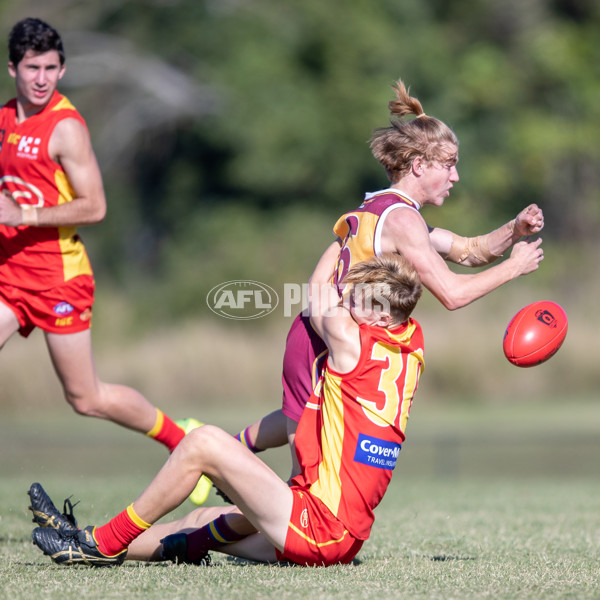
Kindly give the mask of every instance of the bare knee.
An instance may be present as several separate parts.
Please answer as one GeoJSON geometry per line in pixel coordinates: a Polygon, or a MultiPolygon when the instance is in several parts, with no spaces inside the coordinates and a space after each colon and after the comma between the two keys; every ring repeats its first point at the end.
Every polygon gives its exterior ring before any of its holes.
{"type": "Polygon", "coordinates": [[[92,405],[87,402],[84,398],[74,398],[71,396],[65,395],[66,400],[70,405],[74,412],[82,416],[95,417],[100,416],[92,405]]]}
{"type": "Polygon", "coordinates": [[[197,463],[207,466],[214,463],[214,459],[222,448],[225,439],[231,440],[231,435],[218,427],[210,425],[205,425],[189,432],[179,445],[177,450],[181,458],[185,460],[191,460],[197,463]]]}
{"type": "Polygon", "coordinates": [[[193,430],[186,436],[194,447],[201,448],[207,452],[212,452],[220,446],[224,437],[230,438],[231,436],[219,427],[211,425],[204,425],[193,430]]]}
{"type": "Polygon", "coordinates": [[[92,417],[106,418],[106,414],[103,409],[102,411],[100,399],[98,394],[78,392],[64,388],[64,397],[74,411],[76,413],[83,416],[92,417]]]}

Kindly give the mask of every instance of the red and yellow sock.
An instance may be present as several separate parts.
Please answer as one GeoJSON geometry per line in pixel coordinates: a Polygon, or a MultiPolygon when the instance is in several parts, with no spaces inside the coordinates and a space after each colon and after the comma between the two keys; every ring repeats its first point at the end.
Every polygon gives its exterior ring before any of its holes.
{"type": "Polygon", "coordinates": [[[99,551],[108,556],[113,556],[125,550],[134,539],[151,526],[151,524],[146,522],[137,515],[132,504],[104,525],[100,527],[96,527],[94,531],[94,536],[99,551]]]}
{"type": "Polygon", "coordinates": [[[156,408],[157,412],[157,417],[154,427],[145,434],[163,444],[172,452],[186,434],[181,427],[180,427],[160,410],[156,408]]]}

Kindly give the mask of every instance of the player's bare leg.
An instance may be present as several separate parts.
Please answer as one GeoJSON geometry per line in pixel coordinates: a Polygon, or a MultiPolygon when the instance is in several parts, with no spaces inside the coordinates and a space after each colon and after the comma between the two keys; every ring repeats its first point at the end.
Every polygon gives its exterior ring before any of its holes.
{"type": "Polygon", "coordinates": [[[46,339],[53,365],[64,389],[65,397],[77,413],[88,416],[111,420],[121,425],[145,433],[154,426],[156,410],[141,393],[127,386],[105,383],[99,380],[96,370],[92,351],[91,330],[65,335],[46,333],[46,339]]]}
{"type": "MultiPolygon", "coordinates": [[[[295,449],[295,435],[298,424],[297,422],[285,416],[281,410],[270,413],[265,419],[258,422],[253,426],[260,427],[263,422],[268,418],[271,424],[276,426],[281,430],[285,428],[285,437],[278,433],[278,439],[285,439],[289,444],[291,455],[292,468],[290,477],[288,482],[301,471],[295,449]]],[[[242,526],[228,515],[225,519],[223,526],[233,529],[237,539],[239,534],[243,532],[246,536],[257,531],[248,525],[242,526]]],[[[213,542],[207,543],[207,541],[202,542],[194,541],[189,542],[196,545],[194,550],[198,551],[199,544],[203,544],[210,550],[213,546],[213,542]]],[[[232,500],[220,490],[218,490],[218,494],[224,497],[228,501],[232,500]]],[[[241,433],[249,432],[249,427],[241,433]]],[[[251,451],[257,451],[250,448],[251,451]]],[[[247,447],[247,443],[243,444],[247,447]]],[[[222,549],[218,551],[226,551],[222,549]]]]}
{"type": "Polygon", "coordinates": [[[275,550],[273,546],[262,533],[258,533],[249,536],[234,544],[219,547],[216,551],[233,556],[246,559],[262,562],[272,563],[277,561],[275,550]]]}
{"type": "MultiPolygon", "coordinates": [[[[214,506],[195,509],[182,518],[166,523],[157,523],[145,531],[130,544],[128,548],[127,560],[157,561],[163,560],[161,555],[162,547],[161,540],[169,535],[177,533],[190,533],[208,524],[224,514],[241,515],[238,508],[234,506],[214,506]]],[[[252,529],[247,532],[252,533],[256,530],[252,529]]]]}
{"type": "Polygon", "coordinates": [[[156,408],[139,391],[127,386],[102,382],[97,375],[93,354],[90,329],[81,332],[70,334],[56,334],[45,332],[46,341],[54,368],[63,387],[65,398],[78,414],[109,420],[127,428],[149,435],[172,450],[184,436],[183,430],[156,408]]]}
{"type": "MultiPolygon", "coordinates": [[[[126,559],[140,561],[163,561],[161,540],[170,535],[178,533],[191,533],[214,521],[219,517],[226,514],[233,518],[237,516],[245,520],[245,518],[235,506],[198,508],[182,518],[168,523],[161,523],[154,525],[144,532],[129,545],[126,559]]],[[[263,535],[256,535],[256,530],[246,519],[246,526],[249,526],[248,537],[234,544],[225,545],[215,549],[216,551],[242,558],[265,562],[274,562],[276,557],[273,545],[263,535]]],[[[237,525],[241,529],[244,525],[237,525]]]]}
{"type": "MultiPolygon", "coordinates": [[[[197,526],[185,532],[178,532],[176,527],[183,527],[182,523],[177,524],[169,529],[165,529],[171,537],[163,540],[163,555],[172,560],[192,562],[203,557],[204,553],[213,550],[237,555],[237,550],[233,550],[233,545],[243,538],[257,532],[253,525],[243,515],[230,512],[221,513],[207,525],[204,521],[207,513],[202,513],[202,518],[194,520],[193,517],[185,522],[187,526],[196,522],[197,526]],[[176,532],[180,537],[170,535],[176,532]],[[181,540],[181,534],[184,534],[185,540],[181,540]],[[225,541],[225,545],[218,544],[225,541]]],[[[300,472],[300,468],[295,451],[295,435],[297,427],[297,422],[288,418],[286,422],[293,465],[292,476],[300,472]]],[[[161,538],[156,538],[155,545],[159,543],[161,538]]],[[[247,555],[238,554],[247,557],[247,555]]]]}
{"type": "Polygon", "coordinates": [[[11,309],[2,302],[0,302],[0,350],[4,345],[19,329],[19,323],[15,314],[11,309]]]}
{"type": "Polygon", "coordinates": [[[153,523],[178,506],[185,500],[202,474],[206,475],[231,498],[252,524],[264,534],[271,544],[282,550],[284,546],[294,496],[287,485],[267,465],[222,429],[208,425],[189,433],[179,445],[149,486],[133,504],[134,512],[146,522],[153,523]]]}
{"type": "MultiPolygon", "coordinates": [[[[244,556],[258,560],[273,560],[275,556],[273,548],[284,549],[293,503],[293,491],[268,466],[226,432],[216,427],[208,425],[196,429],[188,433],[144,492],[127,508],[100,527],[90,526],[73,531],[63,532],[47,527],[37,527],[32,533],[33,542],[57,564],[86,564],[92,566],[120,565],[125,558],[129,546],[158,520],[180,505],[187,497],[202,474],[207,475],[229,494],[243,513],[226,515],[242,520],[245,527],[249,523],[262,533],[250,535],[257,548],[254,552],[252,542],[241,544],[237,550],[232,547],[249,537],[244,532],[218,540],[219,546],[224,543],[230,553],[245,552],[244,556]],[[262,535],[268,542],[261,540],[262,535]]],[[[155,541],[145,552],[142,546],[136,551],[145,558],[156,557],[155,541]]],[[[185,540],[211,526],[205,526],[191,534],[184,534],[185,540]]],[[[186,557],[193,561],[204,556],[189,557],[186,550],[186,557]]],[[[204,517],[209,518],[214,515],[207,512],[204,517]]]]}

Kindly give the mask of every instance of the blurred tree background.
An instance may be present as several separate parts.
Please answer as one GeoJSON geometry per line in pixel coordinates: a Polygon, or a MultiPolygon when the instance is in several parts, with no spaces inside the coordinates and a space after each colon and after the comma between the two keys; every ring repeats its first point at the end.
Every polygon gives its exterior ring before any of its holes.
{"type": "MultiPolygon", "coordinates": [[[[207,311],[204,298],[213,285],[231,279],[255,279],[276,286],[285,281],[304,282],[330,236],[331,226],[341,212],[357,205],[365,193],[388,185],[382,170],[370,154],[367,141],[374,128],[388,125],[392,82],[402,77],[428,113],[448,122],[461,139],[459,171],[462,178],[443,208],[425,214],[428,221],[470,235],[487,231],[512,217],[530,201],[542,205],[546,215],[545,248],[559,247],[555,265],[586,250],[597,256],[596,244],[600,222],[600,4],[595,0],[360,0],[349,2],[338,0],[43,0],[0,0],[4,40],[14,22],[26,16],[37,16],[54,25],[65,39],[68,70],[61,87],[86,118],[104,176],[110,211],[103,225],[81,230],[96,269],[100,294],[120,294],[135,308],[129,327],[148,328],[149,323],[184,320],[207,311]]],[[[14,84],[6,74],[0,88],[5,99],[13,96],[14,84]]]]}

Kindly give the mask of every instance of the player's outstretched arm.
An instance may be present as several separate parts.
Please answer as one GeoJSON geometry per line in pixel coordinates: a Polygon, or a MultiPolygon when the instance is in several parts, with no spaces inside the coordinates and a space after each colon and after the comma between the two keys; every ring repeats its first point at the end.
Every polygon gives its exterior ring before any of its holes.
{"type": "Polygon", "coordinates": [[[512,220],[490,233],[474,237],[463,237],[443,228],[433,228],[430,232],[430,239],[433,246],[436,250],[445,260],[469,267],[478,267],[487,265],[492,263],[523,237],[538,233],[543,229],[544,221],[542,210],[533,203],[524,209],[512,220]]]}
{"type": "Polygon", "coordinates": [[[504,284],[518,277],[535,271],[543,257],[541,246],[541,239],[531,242],[522,241],[516,244],[510,257],[500,263],[474,274],[458,274],[451,271],[432,243],[427,225],[420,214],[415,211],[403,210],[395,210],[386,219],[381,243],[385,252],[396,252],[405,256],[415,267],[425,287],[449,310],[460,308],[487,294],[504,284]]]}

